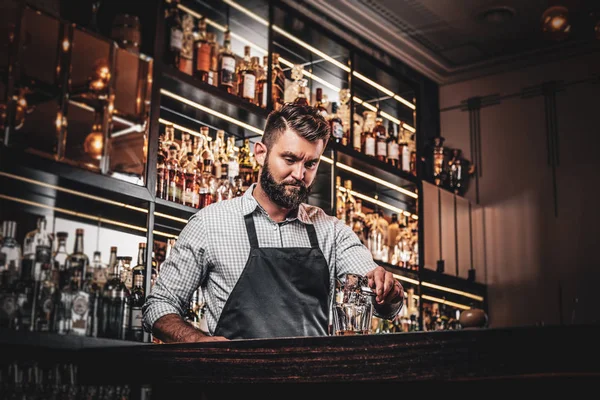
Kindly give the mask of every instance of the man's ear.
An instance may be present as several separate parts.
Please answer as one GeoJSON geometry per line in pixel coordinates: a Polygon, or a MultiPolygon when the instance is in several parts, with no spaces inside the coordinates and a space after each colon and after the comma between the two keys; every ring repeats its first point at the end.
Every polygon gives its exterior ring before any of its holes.
{"type": "Polygon", "coordinates": [[[261,142],[256,142],[254,146],[254,154],[256,162],[263,168],[266,157],[267,152],[267,148],[265,144],[261,142]]]}

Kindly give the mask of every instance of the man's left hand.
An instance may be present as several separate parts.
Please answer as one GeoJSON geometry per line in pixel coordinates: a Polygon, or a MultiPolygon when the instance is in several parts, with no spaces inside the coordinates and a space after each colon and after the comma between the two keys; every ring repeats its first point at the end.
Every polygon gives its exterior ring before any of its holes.
{"type": "Polygon", "coordinates": [[[379,266],[366,274],[369,286],[376,295],[376,300],[377,304],[391,304],[396,303],[402,300],[404,296],[403,288],[399,281],[394,278],[392,273],[386,270],[383,267],[379,266]]]}

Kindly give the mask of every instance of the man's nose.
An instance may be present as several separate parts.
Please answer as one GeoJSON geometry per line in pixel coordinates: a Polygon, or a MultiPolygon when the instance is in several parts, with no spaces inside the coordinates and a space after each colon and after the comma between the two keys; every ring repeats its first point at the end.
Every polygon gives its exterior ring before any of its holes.
{"type": "Polygon", "coordinates": [[[297,163],[294,168],[292,172],[291,176],[298,181],[303,181],[304,175],[306,170],[303,163],[297,163]]]}

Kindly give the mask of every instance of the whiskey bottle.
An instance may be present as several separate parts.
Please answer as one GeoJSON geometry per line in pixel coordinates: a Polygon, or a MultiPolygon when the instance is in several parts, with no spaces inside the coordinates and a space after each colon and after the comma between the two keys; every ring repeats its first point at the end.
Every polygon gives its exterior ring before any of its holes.
{"type": "Polygon", "coordinates": [[[175,145],[171,145],[169,149],[169,156],[165,163],[165,174],[166,180],[165,185],[167,188],[167,200],[179,203],[181,202],[182,174],[177,157],[178,153],[178,149],[175,145]]]}
{"type": "Polygon", "coordinates": [[[71,278],[76,277],[80,285],[84,277],[89,264],[89,260],[87,256],[84,252],[84,229],[78,228],[76,231],[76,236],[73,251],[73,253],[68,256],[66,262],[67,269],[67,273],[71,278]]]}
{"type": "Polygon", "coordinates": [[[236,59],[231,49],[231,33],[227,26],[224,36],[224,43],[219,56],[219,87],[229,93],[233,93],[233,89],[236,69],[236,59]]]}
{"type": "Polygon", "coordinates": [[[184,180],[184,184],[182,192],[182,204],[192,207],[197,208],[199,207],[199,192],[198,183],[199,175],[196,161],[195,163],[193,152],[189,151],[187,155],[187,161],[183,170],[184,180]]]}
{"type": "Polygon", "coordinates": [[[206,35],[210,48],[210,67],[207,80],[207,83],[214,86],[218,86],[218,63],[219,47],[216,41],[216,34],[213,32],[208,32],[206,35]]]}
{"type": "Polygon", "coordinates": [[[435,185],[440,186],[444,185],[446,180],[445,155],[445,150],[443,146],[445,138],[441,137],[434,138],[433,159],[433,177],[435,185]]]}
{"type": "Polygon", "coordinates": [[[280,110],[284,103],[285,81],[285,74],[280,64],[279,59],[280,56],[279,53],[272,53],[272,75],[271,80],[272,86],[272,94],[273,110],[280,110]]]}
{"type": "Polygon", "coordinates": [[[130,291],[133,283],[133,278],[132,269],[131,265],[132,257],[128,256],[122,256],[117,259],[121,258],[122,262],[121,271],[121,280],[130,291]]]}
{"type": "MultiPolygon", "coordinates": [[[[330,118],[329,117],[328,112],[323,103],[323,95],[322,88],[316,88],[315,98],[315,102],[314,106],[318,111],[326,120],[330,118]]],[[[337,138],[334,133],[333,131],[332,133],[336,139],[336,141],[340,142],[343,135],[341,135],[339,140],[337,140],[337,138]]],[[[336,105],[336,110],[337,108],[337,103],[336,105]]],[[[341,121],[340,119],[340,123],[341,125],[341,121]]],[[[343,128],[342,131],[340,132],[343,132],[343,128]]]]}
{"type": "Polygon", "coordinates": [[[142,307],[145,301],[144,276],[141,274],[136,274],[134,277],[133,287],[130,296],[130,306],[128,327],[127,334],[127,339],[132,341],[143,342],[143,320],[142,307]]]}
{"type": "Polygon", "coordinates": [[[267,85],[268,73],[268,56],[263,56],[263,66],[258,66],[258,75],[256,88],[256,92],[255,103],[259,106],[263,108],[267,108],[268,83],[267,85]]]}
{"type": "Polygon", "coordinates": [[[384,163],[387,161],[387,133],[385,128],[383,124],[383,121],[381,117],[377,117],[375,120],[375,125],[372,131],[375,137],[376,141],[376,158],[380,161],[384,163]]]}
{"type": "Polygon", "coordinates": [[[165,60],[166,64],[177,68],[179,65],[180,54],[183,46],[183,34],[182,23],[177,5],[179,4],[179,0],[166,0],[165,16],[166,22],[166,31],[168,36],[167,41],[167,48],[165,52],[165,60]]]}
{"type": "Polygon", "coordinates": [[[198,22],[198,36],[195,42],[194,59],[194,76],[204,82],[208,82],[209,78],[209,72],[211,68],[211,45],[208,40],[206,29],[206,21],[205,17],[201,17],[198,22]]]}
{"type": "Polygon", "coordinates": [[[306,106],[310,105],[307,97],[306,92],[307,80],[305,79],[300,79],[298,82],[299,87],[298,88],[298,94],[294,101],[295,104],[306,106]]]}
{"type": "MultiPolygon", "coordinates": [[[[92,274],[92,278],[94,283],[100,287],[103,287],[108,280],[108,269],[106,264],[102,263],[101,256],[101,252],[96,250],[93,254],[92,260],[90,264],[90,270],[92,274]]],[[[115,250],[116,253],[116,247],[115,250]]]]}
{"type": "Polygon", "coordinates": [[[182,19],[182,25],[183,33],[182,46],[180,55],[178,69],[188,75],[193,75],[193,71],[194,47],[194,37],[193,33],[194,23],[194,17],[186,12],[182,19]]]}
{"type": "Polygon", "coordinates": [[[249,102],[254,103],[256,87],[256,70],[252,67],[251,50],[251,46],[244,46],[244,56],[239,69],[238,78],[238,95],[249,102]]]}
{"type": "Polygon", "coordinates": [[[243,189],[244,191],[252,184],[253,168],[250,157],[251,150],[250,148],[249,139],[245,138],[242,146],[239,151],[239,175],[242,179],[243,183],[243,189]]]}
{"type": "Polygon", "coordinates": [[[397,136],[395,130],[395,126],[393,122],[389,120],[388,127],[387,155],[387,163],[397,168],[399,167],[400,153],[399,145],[397,136]]]}
{"type": "Polygon", "coordinates": [[[400,140],[399,144],[401,159],[401,169],[405,172],[410,173],[411,169],[411,150],[408,145],[408,142],[406,137],[406,133],[401,122],[399,129],[399,140],[400,140]]]}
{"type": "Polygon", "coordinates": [[[145,242],[140,242],[138,246],[137,264],[132,269],[132,286],[130,290],[133,290],[133,286],[137,275],[142,275],[142,284],[145,288],[146,265],[145,267],[147,252],[147,247],[145,242]]]}
{"type": "Polygon", "coordinates": [[[376,156],[376,133],[373,131],[365,130],[363,133],[365,137],[364,140],[364,154],[374,157],[376,156]]]}

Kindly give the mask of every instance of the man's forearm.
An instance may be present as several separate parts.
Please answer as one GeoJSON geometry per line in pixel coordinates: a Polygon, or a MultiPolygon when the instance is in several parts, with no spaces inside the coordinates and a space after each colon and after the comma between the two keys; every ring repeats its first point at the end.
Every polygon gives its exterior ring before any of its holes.
{"type": "Polygon", "coordinates": [[[168,314],[159,318],[153,325],[152,330],[153,335],[165,343],[182,342],[196,342],[207,336],[185,321],[177,314],[168,314]]]}

